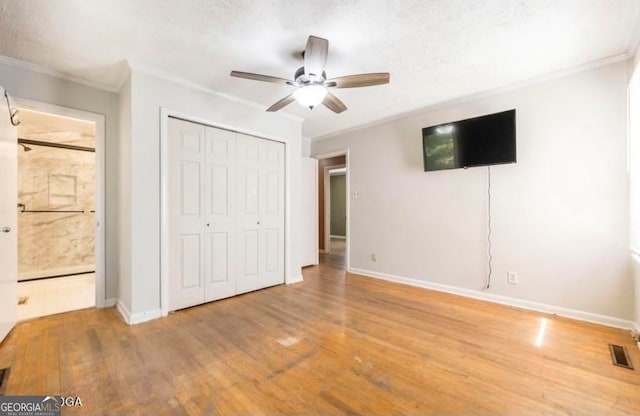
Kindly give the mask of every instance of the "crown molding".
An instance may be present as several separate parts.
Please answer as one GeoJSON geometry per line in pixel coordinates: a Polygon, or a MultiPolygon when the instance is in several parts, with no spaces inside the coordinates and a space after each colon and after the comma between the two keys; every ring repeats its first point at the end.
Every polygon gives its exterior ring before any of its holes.
{"type": "MultiPolygon", "coordinates": [[[[256,102],[218,91],[189,80],[185,78],[156,68],[133,61],[127,60],[119,75],[115,85],[102,83],[71,75],[67,73],[55,70],[36,64],[0,55],[0,63],[9,66],[19,69],[42,74],[110,92],[114,93],[118,93],[130,75],[131,71],[138,71],[174,83],[209,94],[216,95],[260,110],[264,110],[265,106],[256,102]]],[[[279,114],[302,123],[304,118],[285,112],[280,112],[279,114]]]]}
{"type": "Polygon", "coordinates": [[[636,21],[628,41],[626,52],[631,58],[638,59],[637,55],[638,49],[640,46],[640,18],[636,20],[636,21]]]}
{"type": "Polygon", "coordinates": [[[470,95],[462,96],[423,107],[394,115],[370,122],[311,138],[311,143],[356,131],[407,118],[421,114],[456,105],[520,89],[565,77],[571,75],[619,62],[624,61],[632,57],[628,52],[620,54],[581,65],[543,75],[537,76],[529,79],[490,89],[470,95]]]}
{"type": "Polygon", "coordinates": [[[120,91],[127,80],[130,76],[131,72],[131,68],[128,59],[123,66],[123,67],[118,76],[116,84],[117,86],[117,92],[121,92],[120,91]]]}
{"type": "MultiPolygon", "coordinates": [[[[128,65],[131,69],[131,71],[136,71],[162,79],[172,83],[184,86],[188,88],[203,92],[207,94],[214,95],[230,100],[264,111],[266,108],[263,104],[216,90],[198,83],[192,81],[184,77],[180,76],[134,61],[128,61],[128,65]]],[[[279,114],[302,123],[304,118],[285,112],[280,112],[279,114]]]]}
{"type": "Polygon", "coordinates": [[[106,91],[116,93],[119,91],[119,87],[112,85],[91,80],[48,68],[40,65],[1,55],[0,56],[0,63],[9,66],[19,69],[42,74],[79,84],[106,91]]]}

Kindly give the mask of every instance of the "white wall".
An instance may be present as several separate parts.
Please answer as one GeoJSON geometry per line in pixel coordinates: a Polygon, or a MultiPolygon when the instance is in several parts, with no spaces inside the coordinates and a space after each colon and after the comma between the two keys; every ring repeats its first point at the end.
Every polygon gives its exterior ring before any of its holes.
{"type": "Polygon", "coordinates": [[[626,167],[626,98],[627,62],[619,62],[554,80],[470,100],[379,125],[312,142],[312,155],[349,147],[351,192],[359,191],[359,198],[351,201],[351,267],[381,275],[390,275],[482,292],[487,272],[487,167],[423,173],[421,134],[422,127],[517,108],[517,164],[491,167],[492,203],[493,281],[488,293],[627,320],[633,317],[633,287],[628,250],[629,227],[628,182],[626,167]],[[519,273],[520,284],[510,286],[506,281],[507,270],[519,273]],[[378,262],[371,262],[371,253],[377,253],[378,262]]]}
{"type": "Polygon", "coordinates": [[[309,157],[311,152],[311,139],[307,137],[301,137],[301,155],[304,157],[309,157]]]}
{"type": "Polygon", "coordinates": [[[629,71],[630,75],[628,88],[629,108],[628,115],[629,113],[629,166],[630,214],[630,246],[631,252],[635,254],[632,258],[635,286],[635,310],[634,317],[637,330],[640,331],[640,212],[640,67],[640,63],[638,59],[640,56],[640,45],[635,54],[635,58],[630,66],[629,71]]]}
{"type": "Polygon", "coordinates": [[[119,307],[131,308],[131,197],[131,184],[130,180],[132,171],[131,150],[132,113],[131,96],[131,77],[129,76],[123,84],[119,93],[119,116],[120,124],[118,146],[119,159],[117,176],[119,193],[119,199],[118,246],[119,250],[118,255],[119,307]]]}
{"type": "Polygon", "coordinates": [[[214,125],[233,129],[258,136],[277,139],[286,142],[287,196],[286,270],[288,282],[301,279],[300,261],[298,252],[299,238],[296,232],[299,227],[300,149],[301,120],[282,114],[266,113],[262,107],[169,80],[163,76],[153,75],[135,68],[131,74],[131,104],[132,108],[131,143],[131,272],[130,276],[131,302],[126,306],[131,313],[131,321],[138,322],[157,316],[160,310],[160,144],[161,108],[214,125]]]}
{"type": "Polygon", "coordinates": [[[112,299],[118,296],[118,217],[118,184],[117,180],[118,162],[118,149],[116,143],[118,139],[118,98],[116,94],[29,70],[5,63],[0,61],[0,84],[14,97],[46,103],[101,114],[105,116],[106,141],[105,145],[106,177],[106,211],[105,215],[106,253],[105,277],[106,287],[106,299],[112,299]]]}
{"type": "Polygon", "coordinates": [[[633,276],[635,283],[635,288],[634,292],[635,300],[634,310],[635,330],[640,332],[640,256],[634,255],[632,261],[633,276]]]}
{"type": "Polygon", "coordinates": [[[300,228],[301,242],[300,246],[301,256],[301,266],[308,266],[318,264],[319,259],[318,244],[318,228],[319,224],[318,211],[318,160],[307,157],[301,157],[301,224],[300,228]]]}

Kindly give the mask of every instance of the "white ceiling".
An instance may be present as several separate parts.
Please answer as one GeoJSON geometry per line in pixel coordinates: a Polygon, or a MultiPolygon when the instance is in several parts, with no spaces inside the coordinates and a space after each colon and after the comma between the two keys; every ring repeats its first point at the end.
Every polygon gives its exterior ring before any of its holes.
{"type": "Polygon", "coordinates": [[[311,111],[293,103],[284,110],[304,118],[303,135],[318,137],[476,93],[496,88],[629,52],[630,45],[635,46],[636,28],[640,13],[640,0],[237,0],[49,0],[2,0],[0,4],[0,54],[117,88],[121,81],[126,60],[173,74],[205,87],[258,102],[266,108],[290,92],[292,87],[231,78],[228,72],[237,70],[290,78],[301,63],[298,53],[303,49],[309,34],[329,39],[328,77],[365,72],[391,72],[391,83],[385,86],[332,90],[350,109],[342,114],[334,114],[322,106],[311,111]]]}

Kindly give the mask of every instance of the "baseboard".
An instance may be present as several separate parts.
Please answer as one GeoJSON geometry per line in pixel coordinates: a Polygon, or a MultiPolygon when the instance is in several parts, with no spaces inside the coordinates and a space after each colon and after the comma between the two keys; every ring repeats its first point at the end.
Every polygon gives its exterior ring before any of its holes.
{"type": "Polygon", "coordinates": [[[159,318],[162,316],[161,310],[159,309],[140,313],[132,314],[126,306],[119,300],[117,302],[117,309],[120,314],[125,322],[130,325],[133,325],[144,322],[159,318]]]}
{"type": "Polygon", "coordinates": [[[131,319],[130,324],[133,325],[145,322],[156,319],[161,318],[162,314],[161,309],[154,310],[138,313],[131,315],[131,319]]]}
{"type": "Polygon", "coordinates": [[[125,306],[121,300],[117,300],[116,306],[117,310],[121,316],[125,323],[130,324],[130,318],[131,314],[127,307],[125,306]]]}
{"type": "Polygon", "coordinates": [[[334,235],[330,235],[330,238],[333,239],[341,239],[346,240],[346,236],[334,235]]]}
{"type": "Polygon", "coordinates": [[[290,278],[285,282],[287,285],[292,284],[299,283],[304,281],[303,276],[301,273],[300,275],[294,276],[290,278]]]}
{"type": "Polygon", "coordinates": [[[525,300],[484,292],[436,283],[382,273],[362,269],[350,268],[348,272],[365,276],[437,291],[449,293],[462,296],[486,301],[520,308],[540,312],[557,315],[574,319],[602,325],[630,330],[634,327],[634,322],[629,320],[561,307],[532,301],[525,300]]]}
{"type": "Polygon", "coordinates": [[[112,307],[117,305],[118,299],[114,298],[109,298],[111,299],[106,299],[104,303],[104,307],[107,308],[112,307]]]}

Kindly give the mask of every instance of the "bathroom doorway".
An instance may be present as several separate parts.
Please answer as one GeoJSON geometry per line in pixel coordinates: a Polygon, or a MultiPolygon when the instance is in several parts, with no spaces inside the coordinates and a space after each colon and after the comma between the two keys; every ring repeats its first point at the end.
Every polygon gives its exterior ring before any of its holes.
{"type": "Polygon", "coordinates": [[[97,169],[96,146],[96,122],[39,111],[28,108],[20,108],[20,121],[17,144],[18,166],[18,321],[96,306],[97,293],[96,276],[96,236],[97,169]]]}

